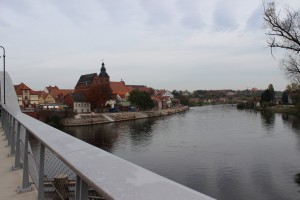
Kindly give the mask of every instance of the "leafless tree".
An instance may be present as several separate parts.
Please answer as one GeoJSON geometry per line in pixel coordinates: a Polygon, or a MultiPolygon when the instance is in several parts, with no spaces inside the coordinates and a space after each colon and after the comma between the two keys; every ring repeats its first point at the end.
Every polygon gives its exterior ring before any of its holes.
{"type": "Polygon", "coordinates": [[[289,8],[285,9],[283,14],[277,8],[275,2],[271,2],[264,5],[264,13],[263,17],[264,21],[264,26],[267,31],[268,38],[267,43],[271,50],[271,54],[273,55],[273,48],[280,48],[285,50],[284,59],[280,62],[280,66],[287,78],[293,81],[300,82],[300,53],[300,11],[295,11],[289,8]]]}

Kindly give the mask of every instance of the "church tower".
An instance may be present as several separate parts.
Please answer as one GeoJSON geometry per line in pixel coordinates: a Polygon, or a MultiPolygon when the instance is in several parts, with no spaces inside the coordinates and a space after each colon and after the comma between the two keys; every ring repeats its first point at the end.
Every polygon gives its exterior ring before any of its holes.
{"type": "Polygon", "coordinates": [[[99,78],[101,84],[109,84],[110,82],[110,78],[106,71],[105,65],[103,61],[102,64],[102,66],[100,71],[99,78]]]}

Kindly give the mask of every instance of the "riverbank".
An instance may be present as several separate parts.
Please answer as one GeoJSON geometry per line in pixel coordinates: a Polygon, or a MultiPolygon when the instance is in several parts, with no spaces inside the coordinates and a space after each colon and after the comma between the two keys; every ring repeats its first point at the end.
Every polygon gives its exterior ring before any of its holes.
{"type": "Polygon", "coordinates": [[[258,111],[266,111],[278,113],[282,113],[294,115],[298,117],[300,117],[300,114],[298,109],[293,105],[275,105],[277,106],[267,107],[266,108],[258,107],[255,109],[258,111]]]}
{"type": "Polygon", "coordinates": [[[106,113],[84,114],[78,114],[71,118],[66,118],[61,120],[62,125],[65,126],[79,126],[90,125],[108,123],[112,123],[116,122],[132,120],[163,116],[183,112],[189,109],[189,107],[186,106],[161,110],[155,110],[140,112],[130,112],[110,113],[106,113]]]}

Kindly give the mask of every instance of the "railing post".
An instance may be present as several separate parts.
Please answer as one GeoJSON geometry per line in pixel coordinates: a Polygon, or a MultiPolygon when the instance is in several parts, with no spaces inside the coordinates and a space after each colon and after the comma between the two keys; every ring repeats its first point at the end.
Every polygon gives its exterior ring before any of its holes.
{"type": "Polygon", "coordinates": [[[8,142],[7,146],[8,148],[11,144],[12,136],[11,132],[12,126],[11,128],[12,124],[11,126],[12,119],[12,115],[9,114],[8,119],[7,135],[7,138],[8,142]]]}
{"type": "Polygon", "coordinates": [[[38,188],[38,200],[43,200],[45,199],[44,184],[44,165],[45,151],[45,147],[41,142],[40,149],[40,154],[39,171],[39,180],[38,185],[39,183],[38,188]]]}
{"type": "Polygon", "coordinates": [[[21,142],[20,135],[21,125],[18,121],[17,123],[17,130],[16,145],[16,149],[15,162],[15,166],[12,167],[13,170],[16,170],[21,168],[20,156],[21,152],[20,145],[20,140],[21,142]]]}
{"type": "Polygon", "coordinates": [[[15,142],[15,123],[16,119],[14,118],[12,118],[12,122],[11,137],[11,151],[9,155],[10,156],[16,155],[15,154],[15,145],[16,147],[15,142]]]}
{"type": "MultiPolygon", "coordinates": [[[[3,119],[4,109],[2,105],[1,108],[1,124],[3,128],[3,119]]],[[[1,97],[1,93],[0,95],[1,97]]]]}
{"type": "Polygon", "coordinates": [[[5,121],[4,123],[5,115],[5,111],[3,107],[2,106],[1,117],[1,122],[3,133],[3,137],[5,135],[5,131],[4,128],[6,127],[4,125],[5,121]]]}
{"type": "Polygon", "coordinates": [[[6,133],[6,129],[7,125],[6,127],[7,123],[7,120],[6,122],[7,117],[7,113],[4,109],[3,118],[3,124],[2,124],[5,138],[7,136],[6,133]]]}
{"type": "Polygon", "coordinates": [[[78,176],[77,175],[76,184],[75,199],[76,200],[88,200],[88,185],[78,176]]]}
{"type": "Polygon", "coordinates": [[[19,186],[17,189],[18,192],[20,193],[32,190],[31,183],[30,185],[29,178],[29,174],[28,157],[28,150],[29,136],[29,132],[26,128],[25,141],[24,157],[23,164],[23,175],[22,186],[19,186]]]}
{"type": "Polygon", "coordinates": [[[5,119],[5,130],[4,128],[6,139],[4,140],[8,140],[8,134],[9,120],[9,114],[10,113],[6,112],[5,119]]]}

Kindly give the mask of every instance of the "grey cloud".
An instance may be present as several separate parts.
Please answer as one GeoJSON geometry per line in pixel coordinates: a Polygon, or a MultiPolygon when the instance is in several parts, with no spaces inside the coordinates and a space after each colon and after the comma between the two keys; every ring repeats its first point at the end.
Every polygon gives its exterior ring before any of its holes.
{"type": "MultiPolygon", "coordinates": [[[[71,3],[67,1],[53,0],[52,1],[48,1],[52,3],[52,4],[60,13],[71,21],[76,22],[77,24],[81,22],[82,21],[87,20],[87,13],[89,12],[86,8],[88,7],[87,2],[83,2],[85,3],[81,6],[79,2],[78,4],[78,1],[75,1],[71,3]],[[83,11],[83,5],[85,9],[83,11]]],[[[54,15],[53,17],[55,17],[54,15]]]]}
{"type": "Polygon", "coordinates": [[[259,5],[252,13],[248,19],[246,25],[246,30],[257,30],[262,29],[263,25],[263,5],[259,5]]]}
{"type": "Polygon", "coordinates": [[[114,23],[120,23],[120,24],[127,20],[129,20],[130,16],[133,15],[134,12],[131,3],[127,1],[122,0],[120,1],[99,1],[103,7],[104,9],[101,11],[99,12],[105,12],[109,17],[112,21],[114,23]]]}
{"type": "Polygon", "coordinates": [[[0,27],[9,27],[10,25],[6,22],[5,21],[0,19],[0,27]]]}
{"type": "Polygon", "coordinates": [[[213,19],[214,21],[214,28],[218,31],[225,31],[237,29],[238,25],[234,17],[231,9],[229,5],[225,3],[228,3],[223,1],[218,3],[214,13],[213,19]]]}
{"type": "Polygon", "coordinates": [[[201,16],[199,9],[201,1],[195,0],[190,0],[182,1],[178,0],[177,3],[178,8],[182,13],[183,16],[181,20],[181,24],[185,27],[191,29],[198,29],[202,28],[205,24],[202,19],[201,16]]]}
{"type": "Polygon", "coordinates": [[[140,3],[140,4],[142,7],[146,12],[148,17],[147,19],[147,23],[152,26],[156,26],[154,27],[161,25],[170,24],[171,22],[171,13],[169,13],[168,8],[159,1],[155,1],[141,0],[140,3]]]}
{"type": "MultiPolygon", "coordinates": [[[[29,4],[24,1],[12,0],[8,0],[10,1],[1,1],[0,3],[1,7],[4,7],[11,10],[12,11],[19,14],[23,14],[27,13],[28,15],[32,9],[32,4],[29,4]]],[[[0,8],[2,9],[4,8],[0,8]]]]}
{"type": "Polygon", "coordinates": [[[205,25],[205,24],[198,15],[194,15],[190,14],[191,15],[188,15],[182,18],[181,23],[182,21],[182,25],[190,29],[200,29],[204,27],[205,25]]]}

